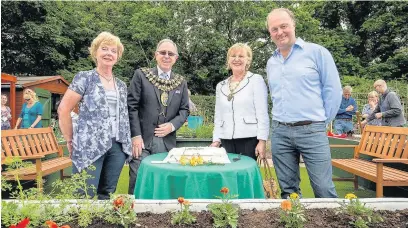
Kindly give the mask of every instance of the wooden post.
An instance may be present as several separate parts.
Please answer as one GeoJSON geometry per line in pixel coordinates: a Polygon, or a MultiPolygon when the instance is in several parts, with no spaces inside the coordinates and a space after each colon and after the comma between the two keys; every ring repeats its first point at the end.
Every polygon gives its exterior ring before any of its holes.
{"type": "Polygon", "coordinates": [[[376,191],[376,197],[378,198],[382,198],[383,196],[383,163],[379,162],[377,164],[377,174],[376,191]]]}
{"type": "Polygon", "coordinates": [[[358,111],[356,111],[356,116],[358,125],[360,132],[361,135],[363,131],[361,121],[361,113],[358,111]]]}

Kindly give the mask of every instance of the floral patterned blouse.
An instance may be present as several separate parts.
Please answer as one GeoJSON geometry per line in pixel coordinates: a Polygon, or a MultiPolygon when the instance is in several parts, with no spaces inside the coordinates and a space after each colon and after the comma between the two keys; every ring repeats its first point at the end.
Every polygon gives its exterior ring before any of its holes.
{"type": "Polygon", "coordinates": [[[10,108],[6,106],[6,110],[1,109],[1,130],[7,130],[11,128],[10,122],[11,118],[11,112],[10,108]]]}
{"type": "Polygon", "coordinates": [[[111,148],[112,144],[111,138],[115,137],[117,142],[120,142],[124,153],[131,156],[131,147],[130,128],[127,104],[127,86],[123,81],[116,79],[117,94],[118,100],[117,106],[118,110],[117,122],[113,123],[109,117],[109,107],[105,90],[96,70],[79,72],[74,78],[69,88],[82,96],[79,107],[79,114],[73,134],[73,144],[72,161],[79,171],[87,167],[107,152],[111,148]],[[111,134],[112,124],[118,124],[116,137],[111,134]]]}

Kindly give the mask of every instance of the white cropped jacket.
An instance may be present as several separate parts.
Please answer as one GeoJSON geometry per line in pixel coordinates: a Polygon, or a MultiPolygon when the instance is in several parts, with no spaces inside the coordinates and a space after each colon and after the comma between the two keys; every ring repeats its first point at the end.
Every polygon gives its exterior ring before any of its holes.
{"type": "Polygon", "coordinates": [[[255,137],[259,140],[267,140],[269,135],[269,121],[267,97],[268,95],[266,83],[261,75],[255,74],[248,71],[244,78],[239,84],[231,101],[228,101],[228,96],[230,93],[228,79],[224,80],[217,84],[216,89],[216,101],[214,119],[214,123],[213,142],[218,141],[220,142],[220,139],[231,139],[255,137]]]}

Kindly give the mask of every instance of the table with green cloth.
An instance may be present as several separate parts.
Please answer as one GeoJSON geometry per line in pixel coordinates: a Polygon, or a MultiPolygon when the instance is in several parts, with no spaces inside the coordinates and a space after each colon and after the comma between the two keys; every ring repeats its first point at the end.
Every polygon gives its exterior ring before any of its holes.
{"type": "Polygon", "coordinates": [[[239,156],[241,160],[233,161],[233,159],[239,157],[237,154],[228,154],[231,163],[223,165],[203,165],[195,166],[176,164],[163,163],[159,164],[154,164],[150,161],[162,161],[167,155],[167,153],[158,153],[147,157],[143,159],[138,171],[137,179],[134,194],[136,199],[176,199],[179,197],[183,197],[187,199],[213,199],[217,196],[221,195],[220,191],[222,187],[227,187],[232,195],[237,194],[239,199],[265,198],[263,190],[262,179],[259,169],[255,160],[246,156],[239,156]]]}

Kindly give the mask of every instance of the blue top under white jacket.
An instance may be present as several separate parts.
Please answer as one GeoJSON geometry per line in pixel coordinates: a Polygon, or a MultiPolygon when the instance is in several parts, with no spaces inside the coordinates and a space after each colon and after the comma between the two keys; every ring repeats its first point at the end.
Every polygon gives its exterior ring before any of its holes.
{"type": "Polygon", "coordinates": [[[231,139],[255,137],[260,140],[267,140],[269,135],[269,121],[267,97],[267,86],[262,76],[248,71],[243,79],[235,90],[235,94],[232,99],[228,102],[228,95],[230,94],[229,85],[229,80],[227,79],[217,84],[216,89],[216,103],[215,107],[213,141],[220,141],[220,139],[231,139]]]}
{"type": "Polygon", "coordinates": [[[341,103],[340,107],[336,116],[336,119],[351,119],[353,114],[354,115],[355,115],[358,108],[354,98],[350,97],[349,99],[342,97],[341,103]],[[346,108],[350,105],[351,105],[355,108],[351,111],[346,111],[346,108]]]}

